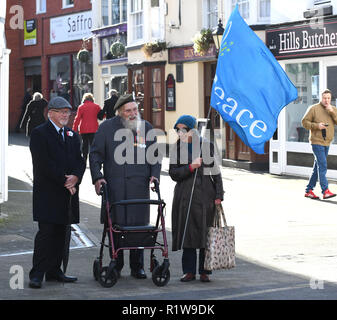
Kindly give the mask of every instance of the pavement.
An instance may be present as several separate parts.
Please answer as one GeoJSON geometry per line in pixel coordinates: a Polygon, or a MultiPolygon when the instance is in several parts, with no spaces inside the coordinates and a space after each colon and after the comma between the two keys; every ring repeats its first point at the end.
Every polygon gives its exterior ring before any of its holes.
{"type": "MultiPolygon", "coordinates": [[[[9,166],[9,200],[0,206],[0,300],[99,300],[103,299],[148,301],[155,300],[169,301],[190,300],[337,300],[337,197],[327,200],[312,200],[304,198],[304,190],[307,179],[296,177],[272,175],[266,172],[252,172],[240,169],[221,167],[225,192],[223,204],[228,225],[234,225],[236,236],[236,267],[232,269],[214,271],[209,284],[201,283],[198,279],[190,283],[181,283],[181,251],[171,252],[171,208],[174,184],[168,175],[168,158],[163,159],[161,182],[161,194],[167,205],[165,218],[169,243],[169,254],[171,279],[165,287],[156,287],[152,281],[149,269],[149,250],[145,251],[145,267],[149,279],[138,280],[131,277],[128,265],[128,254],[125,254],[125,265],[121,277],[113,288],[104,288],[93,279],[92,266],[94,259],[98,256],[102,227],[99,220],[101,198],[95,194],[90,178],[90,173],[87,167],[80,189],[80,198],[81,222],[72,232],[70,259],[67,274],[77,276],[80,280],[73,284],[43,283],[43,288],[39,290],[30,289],[28,274],[31,267],[33,246],[37,225],[32,220],[32,167],[27,138],[22,134],[11,134],[9,138],[8,160],[9,166]]],[[[330,191],[337,192],[336,181],[330,181],[330,191]]],[[[105,264],[110,263],[107,249],[105,255],[105,264]]],[[[152,211],[150,220],[155,221],[156,213],[152,211]]],[[[157,256],[161,263],[162,257],[158,250],[157,256]]]]}

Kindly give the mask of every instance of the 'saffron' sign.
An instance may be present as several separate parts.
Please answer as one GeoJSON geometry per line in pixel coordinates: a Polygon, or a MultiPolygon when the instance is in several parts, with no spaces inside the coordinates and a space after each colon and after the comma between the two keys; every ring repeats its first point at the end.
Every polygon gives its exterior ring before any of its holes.
{"type": "Polygon", "coordinates": [[[67,42],[76,40],[80,40],[91,35],[91,30],[93,26],[92,11],[87,11],[85,12],[79,12],[74,14],[62,16],[50,19],[50,42],[51,44],[63,42],[67,42]]]}

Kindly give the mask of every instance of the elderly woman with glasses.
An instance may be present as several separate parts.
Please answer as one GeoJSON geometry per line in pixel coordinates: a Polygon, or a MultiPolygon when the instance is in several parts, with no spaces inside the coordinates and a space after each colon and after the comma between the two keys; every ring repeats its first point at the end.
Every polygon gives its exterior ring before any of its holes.
{"type": "Polygon", "coordinates": [[[189,282],[196,279],[197,265],[197,249],[199,249],[199,255],[198,272],[200,275],[200,281],[205,282],[210,282],[209,275],[212,272],[204,269],[204,254],[206,243],[207,227],[211,226],[214,216],[215,208],[215,204],[220,204],[223,199],[223,189],[221,173],[215,159],[215,154],[214,145],[206,139],[200,137],[196,128],[196,120],[193,116],[187,115],[182,115],[175,123],[174,128],[178,135],[178,139],[170,153],[170,160],[169,175],[176,183],[172,208],[172,250],[176,251],[183,248],[182,261],[183,276],[180,280],[183,282],[189,282]],[[193,195],[189,215],[187,215],[193,184],[195,180],[193,195]]]}

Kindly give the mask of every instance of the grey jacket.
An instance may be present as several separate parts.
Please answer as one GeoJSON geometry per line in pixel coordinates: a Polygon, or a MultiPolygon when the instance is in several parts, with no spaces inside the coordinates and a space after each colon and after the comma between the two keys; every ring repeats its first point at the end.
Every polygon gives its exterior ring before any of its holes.
{"type": "MultiPolygon", "coordinates": [[[[156,139],[146,140],[146,134],[152,129],[152,125],[146,121],[142,121],[145,129],[142,135],[137,135],[130,130],[124,128],[120,117],[116,116],[103,122],[96,133],[91,148],[89,157],[92,182],[94,183],[99,179],[103,178],[107,181],[110,205],[115,201],[134,199],[150,199],[149,186],[150,177],[153,176],[159,179],[160,175],[161,166],[160,162],[153,164],[148,163],[147,158],[141,156],[147,153],[150,146],[155,147],[156,139]],[[121,161],[123,157],[128,158],[129,161],[121,161]],[[126,131],[128,134],[128,138],[125,136],[121,138],[126,131]],[[103,166],[103,174],[101,170],[103,166]],[[118,130],[125,129],[122,131],[118,130]]],[[[136,225],[148,225],[150,213],[149,205],[132,205],[127,207],[123,206],[112,207],[111,214],[113,222],[119,225],[129,226],[136,225]]]]}

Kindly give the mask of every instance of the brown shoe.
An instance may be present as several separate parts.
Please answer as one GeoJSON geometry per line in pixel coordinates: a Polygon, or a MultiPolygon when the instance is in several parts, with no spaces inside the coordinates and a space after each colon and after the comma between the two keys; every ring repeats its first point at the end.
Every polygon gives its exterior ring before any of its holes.
{"type": "Polygon", "coordinates": [[[210,282],[209,276],[208,275],[203,273],[204,274],[200,274],[200,281],[203,282],[210,282]]]}
{"type": "Polygon", "coordinates": [[[194,274],[190,273],[187,273],[179,280],[183,282],[188,282],[192,281],[196,279],[194,274]]]}

